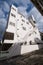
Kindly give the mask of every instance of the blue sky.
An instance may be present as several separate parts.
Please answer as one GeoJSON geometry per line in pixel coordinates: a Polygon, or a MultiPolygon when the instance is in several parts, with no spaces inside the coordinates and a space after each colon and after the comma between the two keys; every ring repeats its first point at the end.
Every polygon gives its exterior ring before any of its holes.
{"type": "Polygon", "coordinates": [[[43,32],[43,23],[42,25],[43,21],[43,17],[34,6],[30,1],[31,0],[0,0],[0,32],[1,30],[0,35],[0,41],[2,39],[6,28],[8,17],[11,5],[13,4],[17,7],[19,12],[22,13],[27,19],[30,15],[34,15],[35,19],[36,19],[37,25],[39,29],[39,30],[43,32]],[[2,22],[2,23],[1,24],[1,22],[2,22]],[[2,32],[2,33],[1,34],[1,32],[2,32]]]}

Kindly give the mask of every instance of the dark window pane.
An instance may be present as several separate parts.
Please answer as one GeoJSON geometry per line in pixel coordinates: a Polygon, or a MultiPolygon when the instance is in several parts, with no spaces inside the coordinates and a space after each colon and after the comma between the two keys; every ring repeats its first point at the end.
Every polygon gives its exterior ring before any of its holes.
{"type": "Polygon", "coordinates": [[[13,40],[14,38],[14,33],[6,32],[5,31],[4,39],[13,40]]]}
{"type": "Polygon", "coordinates": [[[11,13],[11,16],[15,17],[17,16],[11,13]]]}
{"type": "Polygon", "coordinates": [[[38,0],[41,5],[43,6],[43,0],[38,0]]]}
{"type": "Polygon", "coordinates": [[[22,22],[24,22],[26,21],[22,19],[22,22]]]}
{"type": "Polygon", "coordinates": [[[43,16],[43,0],[31,0],[36,7],[43,16]]]}

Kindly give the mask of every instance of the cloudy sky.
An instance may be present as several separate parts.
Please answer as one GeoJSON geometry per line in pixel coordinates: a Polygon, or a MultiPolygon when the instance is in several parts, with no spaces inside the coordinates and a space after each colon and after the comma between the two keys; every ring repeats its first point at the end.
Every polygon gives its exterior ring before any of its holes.
{"type": "Polygon", "coordinates": [[[0,0],[0,32],[1,30],[0,35],[0,41],[2,39],[4,32],[6,28],[8,18],[11,5],[13,4],[17,7],[19,12],[22,13],[27,19],[30,15],[34,15],[35,19],[36,19],[37,25],[40,31],[43,32],[43,17],[34,6],[31,2],[30,0],[0,0]],[[2,25],[2,23],[3,23],[3,24],[2,25]]]}

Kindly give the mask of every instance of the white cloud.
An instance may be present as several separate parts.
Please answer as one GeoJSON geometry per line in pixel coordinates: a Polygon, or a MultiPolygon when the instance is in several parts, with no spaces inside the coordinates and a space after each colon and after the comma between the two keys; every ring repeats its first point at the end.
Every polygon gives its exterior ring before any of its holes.
{"type": "Polygon", "coordinates": [[[33,15],[37,21],[38,21],[41,15],[35,7],[28,13],[28,16],[33,15]]]}
{"type": "Polygon", "coordinates": [[[30,0],[21,0],[22,3],[26,6],[28,6],[26,5],[30,3],[30,0]]]}
{"type": "Polygon", "coordinates": [[[0,21],[0,32],[1,30],[0,35],[0,40],[1,40],[6,29],[6,26],[7,22],[5,18],[1,18],[0,21]]]}
{"type": "Polygon", "coordinates": [[[20,6],[19,8],[18,6],[18,11],[26,17],[27,17],[26,7],[20,6]]]}
{"type": "Polygon", "coordinates": [[[43,29],[43,17],[35,7],[28,13],[28,16],[33,15],[35,17],[37,26],[42,33],[43,29]]]}
{"type": "Polygon", "coordinates": [[[5,18],[0,18],[0,25],[2,28],[6,27],[7,22],[5,18]]]}
{"type": "Polygon", "coordinates": [[[5,12],[9,12],[10,8],[10,7],[7,2],[4,2],[3,9],[5,12]]]}
{"type": "Polygon", "coordinates": [[[14,1],[18,4],[22,3],[24,6],[27,6],[28,3],[29,5],[30,1],[31,0],[16,0],[14,1]]]}
{"type": "Polygon", "coordinates": [[[0,18],[5,17],[4,13],[0,8],[0,18]]]}

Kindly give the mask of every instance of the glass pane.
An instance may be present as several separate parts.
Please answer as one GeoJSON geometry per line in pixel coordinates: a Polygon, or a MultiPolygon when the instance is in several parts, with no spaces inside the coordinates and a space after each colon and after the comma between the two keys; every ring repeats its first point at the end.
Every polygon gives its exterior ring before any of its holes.
{"type": "Polygon", "coordinates": [[[43,16],[43,0],[31,0],[36,7],[43,16]]]}
{"type": "Polygon", "coordinates": [[[43,7],[43,0],[39,0],[40,3],[43,7]]]}

